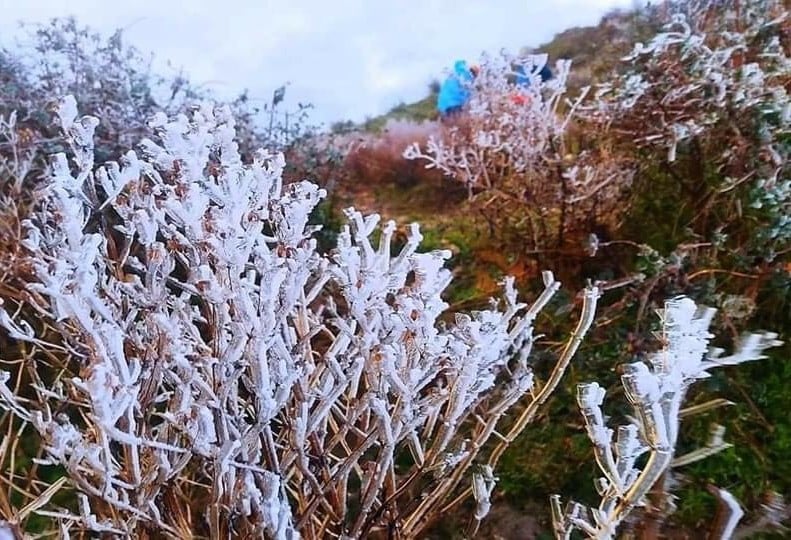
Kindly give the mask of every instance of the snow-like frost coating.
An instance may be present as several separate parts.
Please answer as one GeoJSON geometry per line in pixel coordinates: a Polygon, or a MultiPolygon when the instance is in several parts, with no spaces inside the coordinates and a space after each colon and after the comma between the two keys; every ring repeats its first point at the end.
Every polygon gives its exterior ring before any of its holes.
{"type": "MultiPolygon", "coordinates": [[[[616,444],[612,440],[612,430],[606,426],[602,407],[606,392],[596,382],[578,386],[578,402],[586,423],[587,432],[593,444],[597,463],[604,476],[598,480],[596,487],[602,498],[599,508],[587,509],[577,503],[562,511],[558,495],[551,498],[555,533],[557,538],[569,538],[576,527],[591,538],[605,539],[614,537],[618,526],[633,508],[644,503],[644,497],[666,470],[707,457],[730,446],[723,441],[724,427],[715,425],[705,447],[674,459],[680,424],[682,405],[692,383],[707,376],[710,369],[764,358],[763,350],[780,344],[776,334],[768,332],[743,336],[736,353],[722,358],[722,350],[708,347],[709,341],[713,336],[709,331],[716,310],[699,306],[686,296],[667,300],[665,308],[658,313],[662,323],[662,349],[649,357],[647,362],[637,362],[627,365],[621,378],[625,393],[633,409],[632,423],[619,427],[616,444]],[[647,452],[650,457],[642,469],[636,467],[637,460],[647,452]]],[[[727,494],[723,500],[732,503],[736,501],[727,494]]],[[[729,523],[729,529],[735,528],[735,523],[729,523]]]]}

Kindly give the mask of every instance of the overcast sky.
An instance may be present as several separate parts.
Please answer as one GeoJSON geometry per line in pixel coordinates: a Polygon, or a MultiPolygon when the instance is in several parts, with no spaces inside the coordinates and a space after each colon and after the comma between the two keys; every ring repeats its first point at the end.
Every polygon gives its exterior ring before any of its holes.
{"type": "Polygon", "coordinates": [[[502,47],[514,52],[524,46],[536,46],[568,27],[594,24],[610,8],[631,6],[632,0],[280,0],[69,0],[0,0],[0,43],[7,45],[17,31],[16,21],[43,22],[53,17],[75,15],[79,22],[107,34],[124,27],[127,40],[145,53],[154,52],[158,61],[169,60],[184,69],[195,83],[205,83],[222,97],[229,97],[248,87],[251,97],[269,100],[275,88],[290,80],[285,102],[292,107],[299,100],[315,104],[313,120],[325,123],[344,119],[359,120],[382,113],[402,101],[411,102],[425,96],[431,78],[439,78],[456,58],[476,59],[482,51],[498,52],[502,47]]]}

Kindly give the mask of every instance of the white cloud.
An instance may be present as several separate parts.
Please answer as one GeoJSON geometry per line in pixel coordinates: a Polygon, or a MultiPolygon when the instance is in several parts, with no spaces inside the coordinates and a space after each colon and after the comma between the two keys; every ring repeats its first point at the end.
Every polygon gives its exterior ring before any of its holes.
{"type": "Polygon", "coordinates": [[[173,2],[168,0],[140,0],[115,3],[104,0],[0,0],[3,16],[0,31],[4,45],[14,32],[14,20],[42,22],[53,17],[75,15],[79,21],[108,34],[119,27],[125,28],[126,39],[144,52],[153,51],[161,66],[167,60],[183,68],[195,82],[205,84],[227,97],[247,87],[253,97],[268,101],[273,90],[285,81],[291,81],[286,102],[308,101],[316,106],[314,117],[319,120],[359,119],[384,112],[399,102],[424,97],[428,83],[441,74],[457,58],[477,58],[482,51],[513,50],[547,41],[553,34],[572,26],[595,23],[607,9],[632,5],[630,0],[551,0],[529,2],[525,0],[500,0],[491,3],[478,0],[402,0],[398,2],[374,2],[367,0],[291,0],[285,1],[237,0],[173,2]]]}

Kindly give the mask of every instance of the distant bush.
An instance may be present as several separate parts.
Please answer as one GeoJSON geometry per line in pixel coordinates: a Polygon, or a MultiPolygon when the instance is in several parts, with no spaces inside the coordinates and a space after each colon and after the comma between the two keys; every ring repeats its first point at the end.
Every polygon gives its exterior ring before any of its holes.
{"type": "Polygon", "coordinates": [[[606,139],[606,123],[584,130],[577,127],[577,110],[585,97],[587,89],[572,104],[568,103],[566,83],[571,63],[559,59],[555,66],[555,77],[544,85],[536,75],[528,88],[514,85],[514,65],[523,65],[527,71],[540,69],[547,57],[533,56],[520,59],[504,53],[497,57],[485,56],[480,61],[481,70],[475,81],[473,95],[462,117],[442,125],[425,143],[415,142],[403,153],[408,159],[422,162],[467,186],[476,207],[488,222],[493,236],[508,245],[521,244],[523,251],[578,249],[589,232],[603,227],[616,228],[628,206],[624,202],[630,191],[635,170],[634,159],[613,153],[606,139]]]}
{"type": "MultiPolygon", "coordinates": [[[[106,39],[87,27],[80,26],[74,18],[53,19],[47,24],[23,25],[24,37],[14,47],[0,50],[0,115],[7,118],[13,111],[16,115],[16,128],[25,140],[26,148],[39,152],[41,158],[59,149],[59,134],[52,129],[49,117],[58,97],[67,94],[73,95],[80,107],[102,119],[96,129],[96,150],[98,163],[119,155],[138,142],[148,128],[147,123],[154,114],[164,111],[168,114],[185,113],[204,100],[217,100],[210,93],[190,81],[183,73],[161,74],[152,68],[152,59],[123,41],[123,33],[119,30],[106,39]]],[[[300,109],[290,115],[289,125],[284,123],[285,117],[277,112],[271,129],[266,126],[272,106],[255,107],[246,91],[228,103],[237,118],[239,144],[244,155],[249,156],[261,146],[282,151],[291,142],[306,135],[311,129],[307,122],[307,106],[300,105],[300,109]]],[[[0,141],[0,155],[8,157],[9,141],[0,141]]]]}
{"type": "Polygon", "coordinates": [[[440,182],[442,177],[440,173],[428,170],[419,163],[405,159],[402,150],[417,139],[425,141],[439,130],[438,124],[429,122],[421,123],[410,121],[388,120],[384,126],[380,134],[375,137],[360,135],[357,141],[350,145],[345,160],[345,168],[350,177],[350,184],[357,182],[364,182],[368,185],[394,185],[402,187],[413,186],[419,183],[440,182]]]}
{"type": "Polygon", "coordinates": [[[615,152],[641,157],[637,189],[644,198],[665,181],[657,177],[666,175],[681,199],[691,206],[682,216],[694,239],[725,247],[734,255],[748,259],[760,257],[771,263],[778,253],[788,249],[791,236],[791,178],[789,130],[791,126],[791,67],[788,13],[782,2],[725,2],[718,5],[703,4],[697,11],[684,2],[680,6],[688,11],[674,13],[663,31],[646,45],[638,44],[625,60],[628,67],[623,74],[597,87],[595,100],[583,106],[582,117],[598,126],[606,121],[615,152]]]}

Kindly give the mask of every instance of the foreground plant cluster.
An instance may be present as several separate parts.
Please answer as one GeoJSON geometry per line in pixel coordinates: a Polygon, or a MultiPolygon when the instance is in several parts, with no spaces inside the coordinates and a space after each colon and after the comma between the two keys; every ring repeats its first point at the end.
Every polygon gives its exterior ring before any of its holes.
{"type": "MultiPolygon", "coordinates": [[[[422,251],[418,224],[401,231],[394,222],[350,208],[330,250],[320,250],[315,210],[328,192],[311,181],[286,181],[284,154],[255,149],[250,117],[231,106],[206,104],[156,113],[148,95],[126,138],[116,140],[111,131],[126,120],[79,114],[84,101],[66,94],[53,109],[55,122],[34,119],[45,140],[31,143],[30,110],[0,118],[0,427],[0,539],[40,533],[59,537],[424,538],[445,515],[468,508],[460,528],[474,536],[493,508],[504,453],[543,415],[572,369],[588,360],[581,351],[617,282],[594,281],[578,294],[570,332],[555,348],[538,345],[537,320],[563,292],[553,272],[542,272],[543,289],[523,301],[512,278],[502,280],[502,295],[483,310],[450,314],[445,298],[452,279],[446,250],[422,251]]],[[[748,257],[764,256],[766,274],[777,269],[788,240],[788,60],[784,18],[776,3],[733,3],[711,13],[707,4],[689,3],[652,42],[634,48],[629,71],[571,101],[565,99],[569,62],[558,63],[554,82],[542,87],[537,80],[514,101],[511,67],[520,60],[505,56],[484,61],[468,122],[445,129],[406,151],[465,183],[491,219],[522,220],[491,225],[517,235],[533,252],[559,248],[585,237],[589,258],[605,247],[592,228],[619,230],[654,162],[677,175],[677,165],[705,157],[718,174],[704,179],[706,207],[691,223],[706,252],[694,252],[700,260],[749,265],[748,257]],[[724,206],[738,206],[745,220],[717,221],[724,206]],[[601,145],[585,138],[597,132],[601,145]],[[637,119],[653,119],[638,130],[637,119]],[[712,33],[723,23],[730,32],[712,33]]],[[[737,334],[732,355],[710,344],[715,311],[684,296],[665,295],[656,338],[647,354],[622,357],[618,376],[625,399],[611,419],[602,406],[619,398],[601,380],[577,385],[577,404],[600,476],[594,483],[599,502],[582,504],[556,494],[546,503],[555,537],[612,538],[654,514],[670,514],[676,470],[728,448],[723,427],[715,424],[705,445],[692,451],[680,444],[682,421],[724,403],[723,399],[688,405],[694,383],[711,377],[713,369],[763,359],[767,349],[781,345],[775,332],[737,334]]],[[[779,526],[789,510],[779,493],[747,519],[729,486],[709,486],[721,506],[710,537],[732,538],[779,526]]],[[[629,277],[644,310],[661,277],[680,270],[678,260],[658,260],[646,279],[629,277]]],[[[607,306],[606,324],[626,305],[623,300],[607,306]]]]}
{"type": "MultiPolygon", "coordinates": [[[[455,324],[442,328],[437,320],[446,306],[439,296],[450,279],[442,265],[447,253],[415,253],[421,237],[416,225],[397,256],[391,256],[392,223],[385,224],[378,247],[369,241],[379,219],[349,210],[349,221],[331,258],[317,255],[307,217],[324,192],[308,181],[282,186],[283,157],[260,154],[251,165],[240,162],[229,109],[203,109],[170,121],[160,115],[151,120],[159,141],[142,140],[141,153],[127,152],[121,166],[114,163],[94,170],[92,139],[98,120],[78,116],[73,98],[66,97],[59,108],[59,122],[68,135],[73,155],[56,154],[37,214],[24,221],[22,245],[35,276],[22,297],[39,320],[31,323],[4,308],[0,320],[12,339],[29,344],[26,361],[12,374],[3,370],[2,407],[38,434],[45,450],[37,466],[61,466],[81,505],[72,511],[47,507],[53,490],[44,490],[17,520],[32,511],[56,519],[62,529],[120,533],[162,530],[174,536],[204,530],[213,537],[266,533],[275,537],[318,536],[322,530],[359,537],[388,522],[410,537],[421,531],[443,505],[474,482],[480,519],[487,513],[493,467],[506,444],[520,432],[553,389],[592,319],[598,291],[589,289],[581,325],[542,390],[535,389],[528,361],[536,315],[560,285],[547,273],[545,293],[530,307],[518,302],[512,282],[507,281],[503,309],[456,316],[455,324]],[[499,444],[482,453],[504,414],[534,389],[536,393],[517,421],[508,423],[499,444]],[[490,461],[471,479],[465,476],[473,461],[490,461]]],[[[26,477],[10,471],[14,483],[26,477]]]]}

